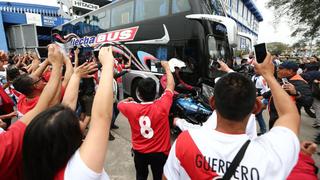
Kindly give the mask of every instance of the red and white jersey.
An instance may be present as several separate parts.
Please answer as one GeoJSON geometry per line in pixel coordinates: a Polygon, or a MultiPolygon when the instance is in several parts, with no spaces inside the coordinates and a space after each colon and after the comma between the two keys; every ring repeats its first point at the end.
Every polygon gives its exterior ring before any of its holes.
{"type": "MultiPolygon", "coordinates": [[[[167,161],[164,167],[164,174],[166,178],[171,180],[180,179],[211,179],[223,176],[227,169],[242,146],[249,138],[246,134],[235,135],[231,134],[226,134],[213,130],[203,128],[182,132],[172,147],[167,161]]],[[[254,180],[260,179],[273,180],[284,180],[289,174],[297,161],[300,148],[299,142],[297,136],[288,128],[278,126],[273,128],[267,133],[252,140],[247,149],[245,154],[234,175],[231,179],[254,180]]]]}
{"type": "Polygon", "coordinates": [[[133,149],[141,153],[163,152],[168,155],[170,148],[170,134],[169,119],[168,119],[170,108],[172,103],[173,93],[167,89],[160,98],[152,102],[144,103],[138,103],[133,101],[129,102],[121,102],[118,104],[118,108],[121,113],[128,118],[129,124],[130,122],[133,149]]]}
{"type": "MultiPolygon", "coordinates": [[[[214,110],[210,117],[207,120],[207,121],[202,124],[202,126],[194,124],[188,122],[184,119],[177,119],[176,124],[177,128],[178,126],[181,131],[192,130],[190,129],[207,128],[212,130],[216,129],[217,123],[217,115],[216,110],[214,110]]],[[[251,114],[248,121],[246,128],[246,134],[250,137],[248,138],[252,139],[257,137],[256,119],[254,114],[251,114]]]]}
{"type": "Polygon", "coordinates": [[[261,76],[258,76],[256,75],[252,77],[252,81],[255,83],[255,87],[258,89],[260,89],[261,96],[263,93],[264,95],[264,93],[269,91],[270,89],[267,84],[266,80],[261,76]]]}

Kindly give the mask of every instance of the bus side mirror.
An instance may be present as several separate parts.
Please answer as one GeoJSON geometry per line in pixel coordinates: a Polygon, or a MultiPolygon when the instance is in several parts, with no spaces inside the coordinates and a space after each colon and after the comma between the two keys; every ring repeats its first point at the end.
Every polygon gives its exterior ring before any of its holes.
{"type": "Polygon", "coordinates": [[[204,20],[211,21],[223,24],[226,27],[227,31],[228,41],[230,46],[233,47],[237,47],[237,35],[238,31],[236,22],[232,19],[228,17],[215,15],[207,14],[190,14],[192,15],[187,15],[186,18],[189,19],[204,20]]]}

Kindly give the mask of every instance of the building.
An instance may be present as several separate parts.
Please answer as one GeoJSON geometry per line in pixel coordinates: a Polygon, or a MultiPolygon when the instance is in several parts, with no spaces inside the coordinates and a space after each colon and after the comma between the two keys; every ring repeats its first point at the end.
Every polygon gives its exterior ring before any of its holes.
{"type": "MultiPolygon", "coordinates": [[[[235,20],[238,26],[238,32],[240,32],[248,34],[252,36],[253,44],[257,43],[259,27],[259,22],[263,21],[263,18],[261,14],[255,4],[253,0],[224,0],[226,9],[226,11],[229,17],[235,20]]],[[[239,37],[238,44],[238,49],[244,50],[248,50],[252,45],[249,39],[245,37],[239,37]]]]}
{"type": "Polygon", "coordinates": [[[98,8],[103,6],[112,2],[114,0],[58,0],[57,3],[59,4],[60,8],[60,14],[64,17],[72,19],[83,15],[91,11],[98,9],[98,8]]]}
{"type": "Polygon", "coordinates": [[[64,23],[68,20],[61,17],[58,12],[60,7],[58,7],[30,4],[10,2],[0,2],[0,49],[16,53],[24,53],[28,51],[37,49],[41,55],[45,56],[46,52],[46,47],[51,41],[51,29],[54,27],[64,23]]]}

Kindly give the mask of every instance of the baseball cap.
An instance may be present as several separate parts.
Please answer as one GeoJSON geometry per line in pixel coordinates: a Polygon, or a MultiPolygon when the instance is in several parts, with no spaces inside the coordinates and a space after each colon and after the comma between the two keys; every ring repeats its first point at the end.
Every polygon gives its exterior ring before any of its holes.
{"type": "Polygon", "coordinates": [[[296,71],[300,68],[299,67],[298,64],[292,61],[285,61],[281,64],[280,64],[279,68],[282,69],[280,68],[285,69],[290,69],[296,71]]]}

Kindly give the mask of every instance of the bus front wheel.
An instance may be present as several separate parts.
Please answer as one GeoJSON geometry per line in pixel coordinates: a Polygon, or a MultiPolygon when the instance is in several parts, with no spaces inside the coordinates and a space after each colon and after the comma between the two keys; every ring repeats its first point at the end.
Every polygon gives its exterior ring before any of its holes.
{"type": "Polygon", "coordinates": [[[139,79],[135,79],[133,82],[131,90],[131,95],[133,99],[137,102],[141,102],[142,101],[140,97],[138,95],[138,84],[141,79],[142,78],[137,78],[139,79]]]}

